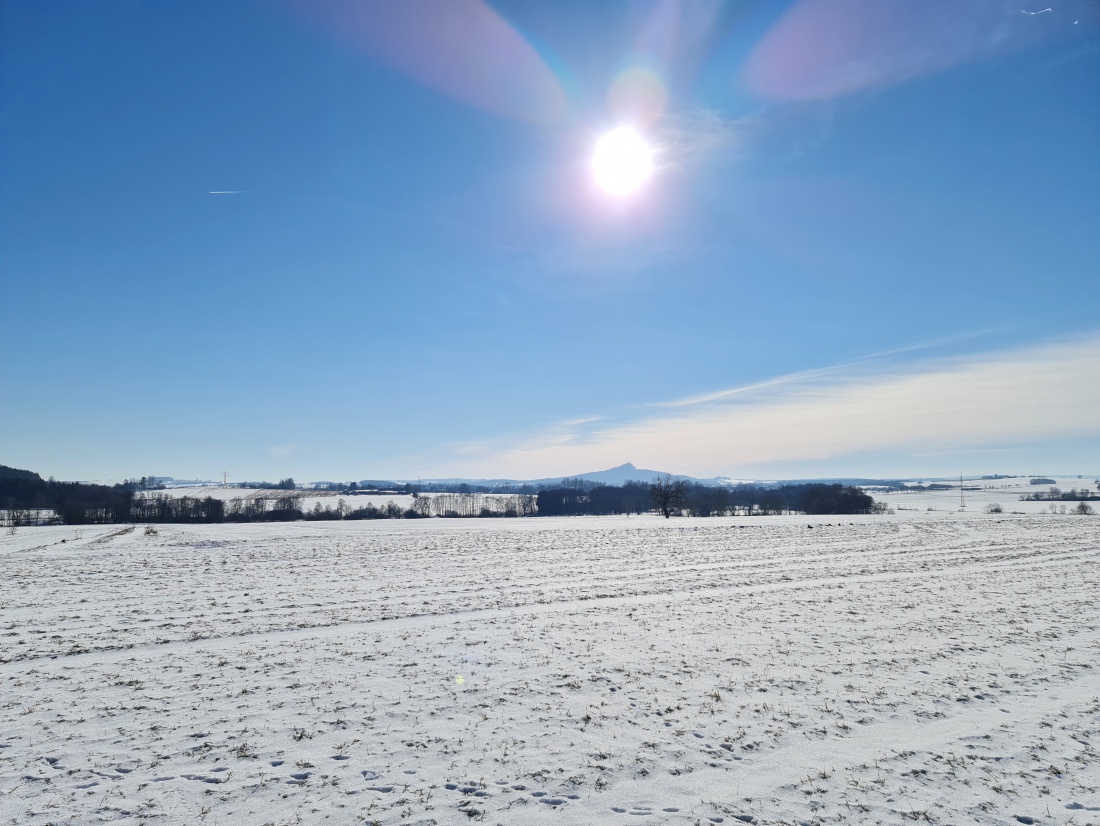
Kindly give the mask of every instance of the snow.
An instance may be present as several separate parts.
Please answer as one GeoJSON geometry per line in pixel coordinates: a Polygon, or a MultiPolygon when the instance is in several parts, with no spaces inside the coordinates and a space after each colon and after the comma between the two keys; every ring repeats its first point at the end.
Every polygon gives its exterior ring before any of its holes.
{"type": "Polygon", "coordinates": [[[1100,734],[1098,517],[958,514],[922,511],[870,517],[606,518],[285,523],[199,526],[27,528],[0,537],[0,823],[307,823],[698,824],[863,822],[1100,823],[1100,734]]]}
{"type": "MultiPolygon", "coordinates": [[[[964,479],[964,508],[960,509],[960,493],[958,480],[938,483],[954,486],[947,490],[911,490],[900,492],[885,492],[873,489],[869,491],[876,501],[883,502],[899,511],[906,510],[938,511],[952,513],[982,514],[988,505],[999,504],[1005,514],[1012,512],[1030,514],[1048,512],[1051,504],[1071,510],[1079,504],[1075,501],[1019,501],[1022,495],[1046,494],[1052,486],[1064,492],[1086,489],[1095,494],[1100,492],[1094,477],[1065,476],[1051,477],[1045,475],[1040,478],[1053,478],[1055,484],[1031,485],[1030,480],[1037,477],[1016,477],[997,479],[964,479]],[[970,489],[980,486],[980,490],[970,489]]],[[[1093,501],[1089,505],[1100,513],[1100,502],[1093,501]]]]}

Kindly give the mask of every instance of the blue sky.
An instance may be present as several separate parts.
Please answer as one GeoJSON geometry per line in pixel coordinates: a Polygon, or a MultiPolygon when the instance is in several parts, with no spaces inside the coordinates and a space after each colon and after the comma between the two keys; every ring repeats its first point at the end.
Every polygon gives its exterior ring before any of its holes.
{"type": "Polygon", "coordinates": [[[194,477],[345,479],[457,476],[536,478],[626,463],[701,476],[769,477],[1098,471],[1100,460],[1100,13],[1093,2],[883,4],[867,0],[735,3],[336,2],[0,2],[0,462],[63,478],[194,477]],[[589,163],[598,136],[629,123],[653,146],[657,171],[638,192],[619,198],[597,190],[589,163]]]}

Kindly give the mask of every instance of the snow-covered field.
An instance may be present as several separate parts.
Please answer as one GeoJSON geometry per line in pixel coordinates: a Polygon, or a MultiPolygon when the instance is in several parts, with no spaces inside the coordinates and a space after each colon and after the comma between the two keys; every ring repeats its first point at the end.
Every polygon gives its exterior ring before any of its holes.
{"type": "Polygon", "coordinates": [[[686,519],[618,518],[340,522],[155,527],[25,528],[0,538],[0,823],[412,824],[867,823],[1100,824],[1100,517],[950,515],[922,510],[875,517],[686,519]]]}
{"type": "MultiPolygon", "coordinates": [[[[943,483],[954,486],[948,490],[913,490],[898,492],[871,491],[874,498],[900,511],[913,510],[982,514],[989,505],[1000,505],[1005,514],[1016,513],[1035,514],[1049,512],[1050,505],[1071,510],[1079,504],[1075,501],[1019,501],[1022,495],[1047,494],[1052,486],[1064,492],[1087,489],[1094,494],[1099,490],[1094,476],[1052,477],[1055,484],[1030,485],[1031,477],[1014,477],[998,479],[965,479],[961,498],[957,480],[943,483]]],[[[1100,502],[1092,501],[1089,505],[1100,514],[1100,502]]]]}

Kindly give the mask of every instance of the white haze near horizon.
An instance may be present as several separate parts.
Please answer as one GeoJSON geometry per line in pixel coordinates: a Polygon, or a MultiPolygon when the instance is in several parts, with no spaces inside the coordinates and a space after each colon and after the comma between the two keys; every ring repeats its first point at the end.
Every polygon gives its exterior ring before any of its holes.
{"type": "Polygon", "coordinates": [[[621,420],[591,416],[488,442],[470,442],[452,445],[453,459],[432,472],[435,477],[536,478],[577,473],[585,469],[617,466],[628,459],[640,467],[660,468],[700,477],[724,475],[767,477],[789,462],[819,462],[874,452],[904,454],[1002,448],[1054,440],[1081,440],[1080,462],[1100,466],[1096,438],[1100,433],[1100,332],[1074,339],[976,356],[920,362],[892,372],[871,370],[865,362],[796,374],[746,387],[729,389],[649,407],[643,415],[621,420]]]}

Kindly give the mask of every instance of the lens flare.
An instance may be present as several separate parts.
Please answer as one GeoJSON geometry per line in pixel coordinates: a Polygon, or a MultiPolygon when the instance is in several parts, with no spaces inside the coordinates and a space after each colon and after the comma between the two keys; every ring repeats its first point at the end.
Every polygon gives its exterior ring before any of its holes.
{"type": "Polygon", "coordinates": [[[297,0],[302,13],[314,19],[339,38],[349,40],[379,60],[460,101],[496,115],[537,123],[555,123],[568,112],[568,99],[556,75],[532,44],[484,0],[427,0],[380,2],[348,2],[341,0],[297,0]]]}
{"type": "Polygon", "coordinates": [[[608,103],[610,112],[618,119],[647,126],[659,121],[667,106],[668,94],[663,81],[654,71],[643,67],[633,67],[622,72],[614,79],[608,93],[608,103]]]}
{"type": "Polygon", "coordinates": [[[774,100],[825,100],[871,88],[883,88],[938,72],[969,61],[989,58],[1035,44],[1057,33],[1044,25],[1034,25],[1035,19],[1010,3],[961,3],[939,0],[910,3],[885,3],[878,0],[801,0],[790,8],[773,28],[757,42],[743,67],[743,81],[752,92],[774,100]]]}
{"type": "Polygon", "coordinates": [[[635,192],[649,179],[653,171],[653,151],[636,131],[629,127],[621,127],[603,136],[598,142],[592,157],[592,167],[597,184],[611,195],[622,196],[635,192]]]}

